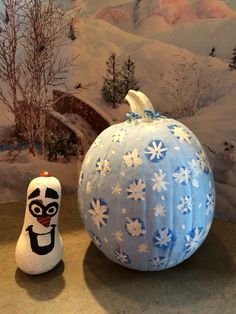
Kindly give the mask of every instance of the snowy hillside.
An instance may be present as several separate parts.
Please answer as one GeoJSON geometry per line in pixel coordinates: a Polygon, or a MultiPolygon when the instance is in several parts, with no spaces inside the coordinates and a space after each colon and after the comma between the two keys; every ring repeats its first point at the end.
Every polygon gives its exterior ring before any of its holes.
{"type": "Polygon", "coordinates": [[[217,57],[228,62],[232,55],[232,51],[236,43],[236,17],[231,17],[233,18],[207,20],[201,21],[183,26],[177,29],[172,32],[166,33],[156,33],[152,37],[165,42],[170,43],[181,48],[187,49],[197,54],[208,55],[208,54],[213,46],[216,47],[216,53],[217,57]]]}
{"type": "Polygon", "coordinates": [[[166,44],[155,39],[149,39],[133,35],[107,23],[107,22],[90,18],[80,22],[79,27],[79,41],[75,41],[72,46],[75,55],[78,51],[80,55],[78,62],[78,69],[74,70],[72,80],[75,81],[97,81],[96,85],[90,88],[89,92],[83,92],[83,97],[99,105],[104,104],[101,96],[102,78],[105,74],[105,63],[111,51],[115,51],[122,63],[130,54],[136,64],[136,76],[138,77],[142,91],[148,95],[159,111],[172,111],[174,103],[168,96],[162,87],[161,77],[169,71],[173,71],[173,63],[182,62],[180,55],[190,62],[195,58],[200,65],[205,68],[205,75],[204,79],[211,81],[212,85],[216,87],[211,93],[214,100],[224,96],[230,92],[236,84],[232,78],[233,73],[228,72],[228,65],[218,59],[201,57],[186,50],[181,50],[172,45],[166,44]],[[225,79],[222,80],[222,74],[225,79]]]}
{"type": "MultiPolygon", "coordinates": [[[[228,18],[236,15],[236,13],[223,2],[218,0],[198,0],[192,3],[187,0],[138,0],[128,3],[110,7],[106,7],[99,12],[97,16],[98,19],[102,19],[123,29],[142,34],[142,27],[147,28],[147,25],[152,26],[149,31],[149,35],[154,32],[164,32],[177,27],[178,26],[197,21],[212,18],[228,18]]],[[[144,34],[146,34],[145,30],[144,34]]]]}

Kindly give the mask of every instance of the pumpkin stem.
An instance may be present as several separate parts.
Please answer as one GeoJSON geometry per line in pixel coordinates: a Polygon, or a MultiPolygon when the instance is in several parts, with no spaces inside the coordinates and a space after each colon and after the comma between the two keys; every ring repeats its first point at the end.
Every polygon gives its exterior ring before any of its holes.
{"type": "Polygon", "coordinates": [[[128,103],[130,107],[131,111],[137,114],[143,118],[147,118],[147,115],[145,114],[145,110],[151,111],[151,112],[155,113],[155,111],[151,103],[151,102],[146,95],[139,91],[129,90],[128,94],[126,95],[125,99],[128,103]]]}

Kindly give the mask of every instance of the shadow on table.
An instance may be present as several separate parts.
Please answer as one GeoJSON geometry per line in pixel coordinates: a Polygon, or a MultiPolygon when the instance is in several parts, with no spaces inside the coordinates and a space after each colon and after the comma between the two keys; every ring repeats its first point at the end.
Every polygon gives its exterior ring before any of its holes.
{"type": "Polygon", "coordinates": [[[37,275],[30,275],[22,272],[18,267],[15,274],[15,280],[18,286],[26,290],[31,297],[36,300],[41,301],[46,301],[54,298],[59,295],[65,286],[65,281],[63,276],[64,268],[64,262],[60,260],[60,262],[55,268],[48,272],[43,274],[37,275]]]}
{"type": "MultiPolygon", "coordinates": [[[[132,309],[135,303],[141,312],[150,309],[150,305],[153,306],[158,305],[158,308],[169,307],[176,310],[180,308],[188,310],[192,303],[200,310],[204,303],[209,304],[209,299],[213,301],[224,296],[224,289],[228,291],[230,286],[235,279],[235,268],[233,262],[232,257],[218,236],[211,231],[204,243],[194,255],[179,265],[173,268],[158,272],[141,272],[128,269],[121,266],[110,261],[91,243],[85,255],[83,267],[84,268],[85,280],[91,292],[99,303],[110,313],[129,313],[132,309]]],[[[235,254],[235,252],[230,253],[235,254]]]]}

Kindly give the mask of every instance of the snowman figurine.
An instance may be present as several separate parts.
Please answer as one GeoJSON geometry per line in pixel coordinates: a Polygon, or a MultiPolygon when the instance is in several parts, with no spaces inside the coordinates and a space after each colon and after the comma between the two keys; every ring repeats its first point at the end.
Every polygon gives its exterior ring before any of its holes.
{"type": "Polygon", "coordinates": [[[31,181],[28,187],[24,222],[22,230],[16,246],[15,255],[17,266],[26,273],[31,274],[39,274],[47,272],[56,266],[61,260],[63,252],[63,244],[58,229],[58,219],[61,196],[61,185],[57,178],[50,175],[47,171],[42,171],[40,175],[31,181]]]}
{"type": "Polygon", "coordinates": [[[235,167],[236,163],[236,145],[234,141],[225,141],[220,151],[216,153],[215,157],[214,166],[213,170],[216,181],[220,182],[221,183],[228,184],[233,186],[236,185],[235,175],[234,175],[233,171],[235,167]]]}

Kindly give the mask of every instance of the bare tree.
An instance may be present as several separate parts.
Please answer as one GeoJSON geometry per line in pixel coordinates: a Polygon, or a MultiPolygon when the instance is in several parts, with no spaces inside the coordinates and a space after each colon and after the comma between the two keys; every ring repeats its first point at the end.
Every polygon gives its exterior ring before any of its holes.
{"type": "Polygon", "coordinates": [[[28,142],[30,151],[35,155],[35,149],[34,144],[36,139],[40,141],[44,155],[45,157],[45,127],[46,113],[52,106],[53,101],[51,92],[54,87],[65,85],[65,80],[67,76],[68,70],[73,65],[76,58],[63,57],[62,52],[68,32],[70,28],[70,17],[66,15],[60,7],[56,6],[55,0],[1,0],[5,7],[8,14],[8,23],[4,19],[3,12],[1,18],[4,28],[7,45],[4,42],[0,47],[0,58],[1,78],[4,83],[8,85],[11,91],[11,97],[12,103],[7,99],[2,90],[0,94],[1,99],[4,103],[15,116],[15,124],[19,123],[24,137],[28,142]]]}
{"type": "Polygon", "coordinates": [[[20,28],[22,21],[21,9],[22,7],[22,0],[1,0],[0,3],[1,8],[0,13],[0,79],[2,82],[0,89],[0,100],[8,109],[14,116],[14,120],[16,129],[19,129],[19,123],[20,119],[19,114],[19,105],[17,99],[17,82],[19,81],[20,73],[18,54],[19,43],[21,35],[20,34],[20,28]]]}
{"type": "Polygon", "coordinates": [[[209,63],[202,65],[195,57],[188,59],[180,53],[180,54],[174,56],[175,60],[171,65],[171,69],[164,74],[161,75],[162,85],[163,83],[163,88],[168,90],[168,94],[172,97],[174,102],[177,106],[172,113],[178,117],[185,116],[190,116],[194,115],[197,110],[202,107],[206,105],[210,101],[213,96],[213,83],[205,78],[207,73],[212,65],[209,63]]]}

